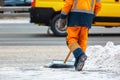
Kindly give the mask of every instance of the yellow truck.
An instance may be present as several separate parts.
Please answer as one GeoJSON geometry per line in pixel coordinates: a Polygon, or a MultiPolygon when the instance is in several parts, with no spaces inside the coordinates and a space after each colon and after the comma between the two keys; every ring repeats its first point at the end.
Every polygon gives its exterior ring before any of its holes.
{"type": "MultiPolygon", "coordinates": [[[[30,22],[32,23],[39,24],[43,24],[50,27],[51,30],[53,31],[54,35],[58,36],[62,36],[66,35],[66,32],[64,28],[64,30],[60,30],[58,26],[58,21],[60,16],[61,8],[63,7],[64,3],[65,0],[32,0],[31,6],[33,6],[30,9],[30,22]]],[[[102,5],[102,9],[99,13],[94,19],[93,24],[93,26],[98,26],[113,27],[120,27],[120,0],[101,0],[102,5]]]]}

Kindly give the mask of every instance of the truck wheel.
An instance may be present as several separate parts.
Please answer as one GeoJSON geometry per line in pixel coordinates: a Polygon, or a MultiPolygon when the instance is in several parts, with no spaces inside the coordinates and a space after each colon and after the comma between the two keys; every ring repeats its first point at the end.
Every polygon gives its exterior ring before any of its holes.
{"type": "Polygon", "coordinates": [[[66,29],[67,25],[63,30],[60,30],[58,25],[58,21],[60,17],[60,14],[59,14],[55,16],[54,17],[51,22],[51,29],[53,32],[55,36],[66,36],[67,32],[66,34],[66,29]]]}

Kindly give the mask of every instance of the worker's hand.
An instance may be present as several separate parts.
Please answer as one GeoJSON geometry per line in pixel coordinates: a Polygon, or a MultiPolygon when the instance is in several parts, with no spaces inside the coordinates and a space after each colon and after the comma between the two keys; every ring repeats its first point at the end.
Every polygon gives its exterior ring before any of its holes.
{"type": "Polygon", "coordinates": [[[66,19],[59,19],[59,28],[60,30],[64,30],[65,28],[66,23],[66,19]]]}

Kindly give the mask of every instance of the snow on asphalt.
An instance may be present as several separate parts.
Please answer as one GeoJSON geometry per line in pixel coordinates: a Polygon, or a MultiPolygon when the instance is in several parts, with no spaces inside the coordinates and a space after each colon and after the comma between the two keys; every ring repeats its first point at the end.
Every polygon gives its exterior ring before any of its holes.
{"type": "Polygon", "coordinates": [[[106,43],[106,46],[96,45],[92,46],[88,46],[86,54],[87,54],[88,58],[84,67],[83,71],[79,72],[74,70],[74,68],[64,69],[58,69],[44,68],[43,66],[37,67],[31,67],[27,68],[21,67],[6,67],[0,68],[0,80],[120,80],[120,45],[114,45],[114,43],[113,42],[110,42],[106,43]]]}

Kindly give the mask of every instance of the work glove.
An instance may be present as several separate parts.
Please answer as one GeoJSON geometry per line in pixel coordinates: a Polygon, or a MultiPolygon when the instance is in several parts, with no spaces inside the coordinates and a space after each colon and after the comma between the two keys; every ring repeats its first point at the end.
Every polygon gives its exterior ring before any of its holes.
{"type": "Polygon", "coordinates": [[[66,17],[65,19],[61,19],[60,17],[59,22],[59,28],[60,30],[64,30],[65,29],[66,21],[66,17]]]}

